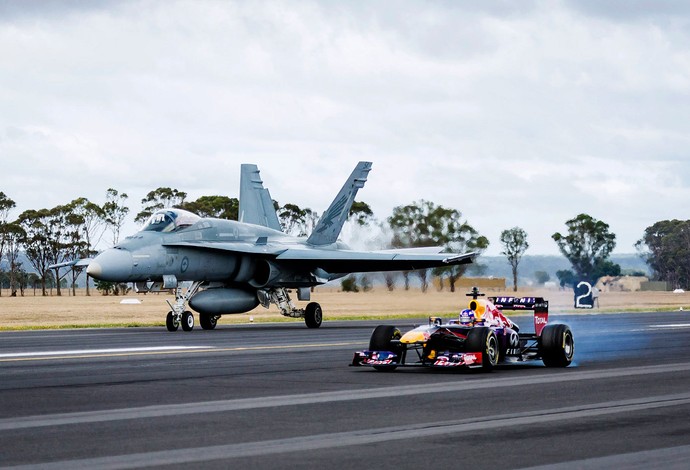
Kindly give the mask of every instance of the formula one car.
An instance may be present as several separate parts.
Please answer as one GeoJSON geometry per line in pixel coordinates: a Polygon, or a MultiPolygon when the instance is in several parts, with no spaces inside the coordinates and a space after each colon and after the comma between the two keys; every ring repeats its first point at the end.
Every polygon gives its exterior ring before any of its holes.
{"type": "Polygon", "coordinates": [[[351,366],[371,366],[380,371],[392,371],[401,366],[414,366],[444,368],[478,368],[488,371],[500,363],[520,362],[541,359],[546,367],[567,367],[572,362],[574,351],[574,340],[570,328],[564,324],[548,324],[548,302],[540,297],[491,297],[480,299],[483,294],[473,287],[468,308],[462,311],[458,318],[444,323],[440,317],[430,317],[428,325],[418,326],[403,335],[396,326],[384,325],[376,327],[371,336],[369,349],[355,353],[351,366]],[[519,327],[503,314],[504,310],[530,310],[534,312],[534,333],[519,333],[519,327]]]}

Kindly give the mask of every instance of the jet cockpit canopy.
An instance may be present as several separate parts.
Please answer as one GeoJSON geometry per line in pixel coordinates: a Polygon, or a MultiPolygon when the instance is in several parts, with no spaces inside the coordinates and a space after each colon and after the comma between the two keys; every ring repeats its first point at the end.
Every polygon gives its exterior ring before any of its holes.
{"type": "Polygon", "coordinates": [[[167,209],[162,209],[157,211],[151,216],[142,229],[142,231],[169,232],[173,232],[192,225],[198,221],[201,218],[197,215],[185,210],[174,208],[167,209]]]}

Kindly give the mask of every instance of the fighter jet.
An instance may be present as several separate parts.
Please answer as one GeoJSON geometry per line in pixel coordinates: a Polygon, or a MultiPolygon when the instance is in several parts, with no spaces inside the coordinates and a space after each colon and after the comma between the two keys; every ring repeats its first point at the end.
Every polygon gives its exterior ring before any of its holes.
{"type": "Polygon", "coordinates": [[[187,306],[198,312],[201,328],[208,330],[213,329],[222,315],[248,312],[260,304],[266,308],[274,303],[285,317],[303,318],[308,328],[318,328],[322,323],[323,316],[321,306],[315,302],[309,302],[305,308],[297,308],[291,300],[290,291],[296,290],[298,301],[310,301],[310,288],[355,272],[373,272],[424,269],[447,265],[471,263],[476,253],[457,254],[441,253],[443,247],[370,251],[353,251],[338,238],[358,190],[364,187],[372,162],[359,162],[309,237],[294,237],[283,233],[269,192],[265,189],[257,165],[241,164],[239,221],[204,218],[182,209],[172,208],[156,211],[139,232],[110,249],[105,250],[88,263],[87,272],[93,278],[105,281],[133,283],[139,292],[148,292],[175,289],[176,298],[165,318],[168,331],[191,331],[195,323],[194,316],[187,306]]]}

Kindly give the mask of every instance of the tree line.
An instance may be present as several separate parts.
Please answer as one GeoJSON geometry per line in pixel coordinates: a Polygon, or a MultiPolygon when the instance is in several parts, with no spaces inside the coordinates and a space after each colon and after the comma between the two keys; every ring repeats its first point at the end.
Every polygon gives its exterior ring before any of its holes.
{"type": "MultiPolygon", "coordinates": [[[[83,197],[50,209],[26,210],[13,220],[8,217],[17,203],[0,191],[0,269],[6,265],[11,295],[21,294],[29,281],[27,268],[33,268],[33,284],[40,283],[42,295],[53,285],[61,296],[61,282],[68,277],[74,291],[80,270],[68,266],[53,273],[48,266],[96,255],[96,248],[108,233],[110,244],[117,245],[122,228],[130,212],[127,194],[109,187],[105,195],[105,202],[99,205],[83,197]],[[22,252],[31,266],[24,267],[19,260],[22,252]]],[[[489,245],[488,238],[478,233],[462,216],[459,210],[444,207],[424,199],[394,208],[391,215],[382,221],[378,220],[366,202],[356,201],[351,208],[348,223],[353,227],[379,227],[388,248],[406,248],[442,246],[449,252],[484,252],[489,245]]],[[[572,285],[575,279],[595,281],[600,275],[620,273],[620,267],[607,260],[615,245],[615,234],[611,233],[607,224],[586,214],[581,214],[566,222],[567,234],[554,233],[552,237],[574,269],[557,273],[562,285],[572,285]]],[[[637,246],[659,280],[668,280],[676,285],[686,287],[690,277],[688,271],[690,252],[687,241],[690,222],[662,221],[648,228],[637,246]]],[[[172,207],[188,210],[201,216],[238,220],[239,199],[222,196],[203,196],[193,201],[187,201],[187,193],[171,188],[161,187],[148,193],[141,201],[141,209],[134,217],[135,222],[142,224],[157,210],[172,207]]],[[[296,236],[307,236],[319,220],[319,213],[291,203],[281,205],[273,201],[283,232],[296,236]]],[[[501,232],[500,242],[513,274],[513,287],[516,291],[519,261],[529,247],[527,233],[518,226],[501,232]]],[[[457,280],[466,272],[467,264],[429,270],[414,271],[424,292],[428,289],[431,275],[437,277],[454,292],[457,280]]],[[[397,276],[402,275],[405,290],[410,286],[410,272],[383,273],[387,289],[394,290],[397,276]]],[[[357,287],[357,277],[346,279],[345,285],[357,287]]],[[[372,282],[364,276],[359,281],[365,289],[372,282]]]]}

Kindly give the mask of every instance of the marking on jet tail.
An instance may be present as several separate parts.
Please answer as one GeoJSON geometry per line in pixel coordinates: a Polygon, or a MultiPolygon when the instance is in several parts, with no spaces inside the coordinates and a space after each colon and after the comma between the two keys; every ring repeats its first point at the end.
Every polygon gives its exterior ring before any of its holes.
{"type": "Polygon", "coordinates": [[[340,217],[346,205],[348,199],[348,195],[344,195],[334,204],[332,209],[325,214],[317,233],[321,233],[332,226],[334,224],[334,220],[340,217]]]}

